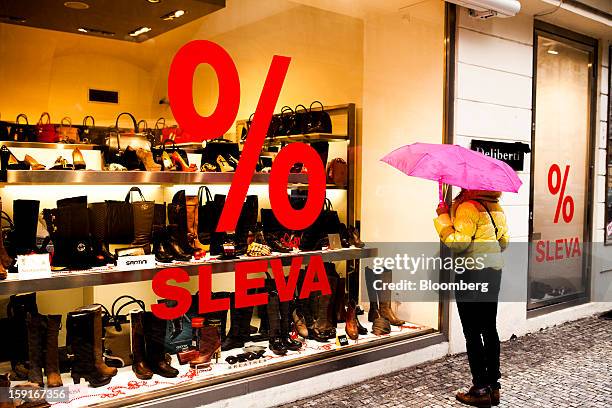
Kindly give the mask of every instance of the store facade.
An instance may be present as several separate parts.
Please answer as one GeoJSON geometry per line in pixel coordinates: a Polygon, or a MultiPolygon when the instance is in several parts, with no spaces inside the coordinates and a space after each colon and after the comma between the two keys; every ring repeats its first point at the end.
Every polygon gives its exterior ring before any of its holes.
{"type": "MultiPolygon", "coordinates": [[[[447,293],[412,302],[393,293],[384,294],[394,315],[405,323],[392,324],[390,333],[376,332],[367,315],[372,306],[362,289],[369,284],[364,265],[383,251],[384,243],[435,243],[439,240],[431,223],[439,192],[435,183],[409,178],[380,162],[380,158],[397,147],[414,142],[455,143],[469,148],[476,142],[521,143],[529,148],[518,174],[524,183],[518,194],[504,195],[503,202],[515,247],[503,280],[521,296],[500,301],[498,319],[502,340],[611,308],[612,290],[612,254],[604,243],[607,237],[608,153],[610,11],[599,13],[560,6],[558,11],[546,1],[521,1],[523,11],[513,18],[474,19],[466,9],[440,1],[414,2],[390,1],[373,2],[212,0],[199,17],[174,27],[171,18],[161,33],[105,34],[77,19],[81,34],[75,34],[74,22],[49,30],[39,23],[13,21],[0,24],[0,55],[13,63],[0,66],[2,120],[9,122],[23,112],[33,124],[42,112],[48,112],[59,133],[69,126],[58,119],[69,116],[75,125],[86,115],[93,116],[103,144],[107,144],[109,127],[132,128],[131,120],[116,115],[127,111],[153,134],[176,125],[168,101],[168,79],[172,58],[182,46],[193,40],[209,40],[224,48],[235,63],[240,81],[240,106],[233,126],[224,136],[242,149],[274,54],[292,58],[275,109],[280,122],[317,100],[330,118],[331,131],[272,134],[265,146],[269,158],[291,141],[306,142],[326,156],[326,164],[345,163],[346,179],[327,179],[326,195],[340,222],[359,231],[365,247],[350,238],[344,248],[322,250],[319,242],[299,253],[272,253],[288,267],[294,257],[303,256],[304,268],[317,255],[326,263],[326,273],[339,309],[348,310],[343,302],[356,301],[366,313],[356,317],[368,332],[337,346],[336,335],[349,335],[345,317],[328,318],[337,333],[319,341],[303,338],[300,351],[273,352],[264,328],[275,329],[269,305],[251,308],[246,319],[248,345],[262,346],[268,358],[248,364],[226,360],[245,353],[240,344],[222,350],[219,361],[192,370],[173,356],[172,364],[180,373],[171,379],[136,380],[129,364],[101,388],[78,386],[68,406],[119,406],[130,405],[197,406],[219,401],[230,406],[271,406],[464,350],[464,340],[456,308],[447,293]],[[572,249],[577,237],[580,252],[557,264],[547,258],[549,243],[561,240],[572,249]],[[112,102],[92,100],[91,89],[105,91],[112,102]],[[535,262],[542,250],[545,262],[535,262]]],[[[123,199],[132,186],[138,187],[148,202],[177,204],[183,194],[205,205],[204,184],[214,197],[228,194],[233,175],[230,157],[223,156],[217,171],[104,171],[109,163],[96,147],[81,146],[86,171],[9,170],[0,190],[5,213],[15,220],[15,200],[38,201],[40,210],[59,207],[58,200],[86,195],[88,204],[123,199]]],[[[161,297],[152,290],[151,280],[164,264],[154,268],[128,272],[107,267],[81,272],[58,271],[34,280],[10,276],[0,284],[5,305],[12,294],[36,292],[39,313],[65,316],[87,304],[102,304],[109,308],[121,294],[143,301],[147,310],[161,297]]],[[[196,278],[203,263],[212,265],[211,291],[221,298],[233,299],[226,314],[204,317],[225,328],[220,337],[231,337],[240,318],[235,305],[235,260],[212,261],[206,258],[176,264],[192,277],[181,285],[192,294],[203,290],[196,278]]],[[[195,107],[201,116],[213,113],[220,91],[214,71],[204,64],[196,69],[193,90],[195,107]]],[[[68,145],[43,146],[8,140],[2,141],[20,162],[28,154],[49,169],[61,155],[74,165],[68,145]]],[[[255,217],[270,242],[263,210],[271,209],[265,159],[251,181],[245,208],[255,202],[255,217]]],[[[289,174],[289,187],[296,200],[303,199],[308,174],[289,174]]],[[[184,145],[183,151],[199,169],[204,163],[201,147],[184,145]]],[[[322,297],[315,297],[300,305],[314,312],[322,297]]],[[[65,328],[59,331],[59,346],[70,345],[65,328]]],[[[70,373],[63,373],[64,385],[70,384],[70,373]]],[[[172,11],[158,9],[155,19],[172,11]]],[[[169,212],[166,233],[174,225],[169,212]]],[[[97,14],[93,3],[84,13],[97,14]]],[[[191,331],[181,329],[189,344],[191,331]]],[[[162,6],[150,2],[141,10],[162,6]]],[[[5,362],[6,371],[16,368],[5,362]]]]}

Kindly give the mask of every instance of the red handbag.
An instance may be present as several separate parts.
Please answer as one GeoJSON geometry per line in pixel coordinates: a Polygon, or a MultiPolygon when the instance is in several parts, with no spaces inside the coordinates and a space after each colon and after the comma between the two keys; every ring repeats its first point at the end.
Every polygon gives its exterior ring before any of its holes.
{"type": "Polygon", "coordinates": [[[194,136],[188,133],[181,128],[174,126],[172,127],[167,127],[162,129],[163,140],[168,140],[168,139],[173,141],[177,144],[188,143],[201,143],[203,140],[203,138],[194,136]]]}
{"type": "Polygon", "coordinates": [[[37,133],[37,142],[57,143],[59,141],[59,137],[56,131],[55,126],[51,124],[50,117],[49,113],[45,112],[41,115],[36,127],[37,133]],[[42,122],[44,117],[46,117],[46,123],[42,122]]]}

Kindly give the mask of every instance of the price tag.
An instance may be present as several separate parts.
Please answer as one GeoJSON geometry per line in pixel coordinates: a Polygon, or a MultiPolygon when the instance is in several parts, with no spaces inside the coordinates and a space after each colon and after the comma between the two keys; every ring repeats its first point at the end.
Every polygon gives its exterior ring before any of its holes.
{"type": "Polygon", "coordinates": [[[336,345],[339,346],[345,346],[349,345],[349,342],[347,336],[343,334],[341,334],[337,336],[336,341],[336,345]]]}
{"type": "Polygon", "coordinates": [[[34,279],[51,277],[51,270],[49,254],[31,254],[29,255],[17,255],[17,261],[18,275],[19,279],[34,279]]]}
{"type": "Polygon", "coordinates": [[[117,268],[124,271],[129,270],[153,269],[156,267],[155,256],[152,254],[148,255],[130,256],[122,256],[117,259],[117,268]]]}

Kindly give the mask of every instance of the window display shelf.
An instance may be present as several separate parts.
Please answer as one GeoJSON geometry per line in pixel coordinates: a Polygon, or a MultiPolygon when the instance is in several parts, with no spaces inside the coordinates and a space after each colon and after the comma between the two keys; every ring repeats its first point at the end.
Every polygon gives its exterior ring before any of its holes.
{"type": "MultiPolygon", "coordinates": [[[[152,172],[148,171],[124,171],[120,172],[92,170],[73,171],[69,170],[8,170],[5,184],[138,184],[230,184],[234,176],[234,172],[189,172],[167,171],[152,172]]],[[[308,177],[306,173],[289,174],[288,178],[289,184],[308,184],[308,177]]],[[[270,173],[254,173],[251,184],[269,184],[270,173]]]]}
{"type": "Polygon", "coordinates": [[[205,265],[212,265],[212,273],[232,272],[236,270],[236,264],[249,261],[260,260],[281,259],[282,263],[287,266],[291,264],[293,258],[302,257],[304,265],[308,263],[311,256],[320,254],[324,262],[349,260],[369,258],[377,256],[378,248],[365,248],[346,248],[335,250],[309,251],[285,254],[275,253],[271,256],[259,257],[243,257],[231,260],[218,260],[212,259],[204,261],[188,262],[175,262],[171,264],[158,264],[157,268],[149,269],[124,271],[112,266],[99,267],[88,270],[60,271],[53,272],[51,277],[28,279],[19,279],[17,274],[9,274],[7,279],[0,282],[0,295],[9,295],[34,291],[55,290],[106,285],[121,283],[145,281],[152,280],[156,273],[163,269],[174,267],[182,268],[191,276],[198,275],[199,267],[205,265]]]}
{"type": "Polygon", "coordinates": [[[329,133],[311,133],[307,134],[300,134],[284,136],[276,136],[272,138],[266,139],[268,141],[272,143],[304,142],[325,141],[329,142],[348,141],[349,137],[346,135],[335,134],[329,133]]]}
{"type": "Polygon", "coordinates": [[[5,146],[9,148],[30,148],[45,149],[68,150],[72,150],[78,147],[81,150],[99,150],[102,148],[98,145],[94,144],[79,144],[57,143],[29,142],[5,141],[0,141],[0,146],[5,146]]]}

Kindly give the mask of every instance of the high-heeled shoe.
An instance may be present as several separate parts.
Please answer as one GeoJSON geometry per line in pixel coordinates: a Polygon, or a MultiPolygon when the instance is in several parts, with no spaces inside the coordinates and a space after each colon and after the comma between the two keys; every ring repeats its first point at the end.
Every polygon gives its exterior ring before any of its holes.
{"type": "Polygon", "coordinates": [[[14,170],[30,170],[30,165],[24,161],[18,160],[14,155],[5,145],[0,148],[0,161],[3,169],[14,170]]]}
{"type": "Polygon", "coordinates": [[[232,155],[228,155],[228,163],[235,169],[237,169],[238,165],[238,159],[234,158],[232,155]]]}
{"type": "Polygon", "coordinates": [[[25,162],[30,166],[31,170],[45,170],[45,166],[39,163],[36,159],[31,156],[27,154],[26,154],[24,158],[24,162],[25,162]]]}
{"type": "Polygon", "coordinates": [[[209,163],[203,163],[200,169],[201,172],[216,172],[217,170],[216,166],[213,165],[209,163]]]}
{"type": "Polygon", "coordinates": [[[136,152],[138,157],[144,165],[147,171],[161,171],[162,166],[154,161],[153,157],[152,152],[144,150],[143,148],[138,148],[136,152]]]}
{"type": "Polygon", "coordinates": [[[59,156],[54,163],[54,165],[49,169],[52,170],[74,170],[74,166],[61,156],[59,156]]]}
{"type": "Polygon", "coordinates": [[[218,155],[216,159],[216,161],[218,164],[221,170],[221,172],[234,172],[235,170],[225,159],[222,155],[218,155]]]}
{"type": "Polygon", "coordinates": [[[85,170],[86,168],[86,164],[84,160],[83,156],[79,148],[78,147],[73,150],[72,155],[73,162],[73,166],[75,170],[85,170]]]}
{"type": "Polygon", "coordinates": [[[188,165],[180,155],[180,154],[176,151],[172,153],[171,158],[173,163],[177,166],[180,171],[189,172],[193,172],[197,171],[197,168],[195,164],[188,165]]]}
{"type": "Polygon", "coordinates": [[[172,171],[177,170],[177,169],[170,157],[170,156],[165,150],[162,154],[162,162],[163,170],[166,171],[172,171]]]}

